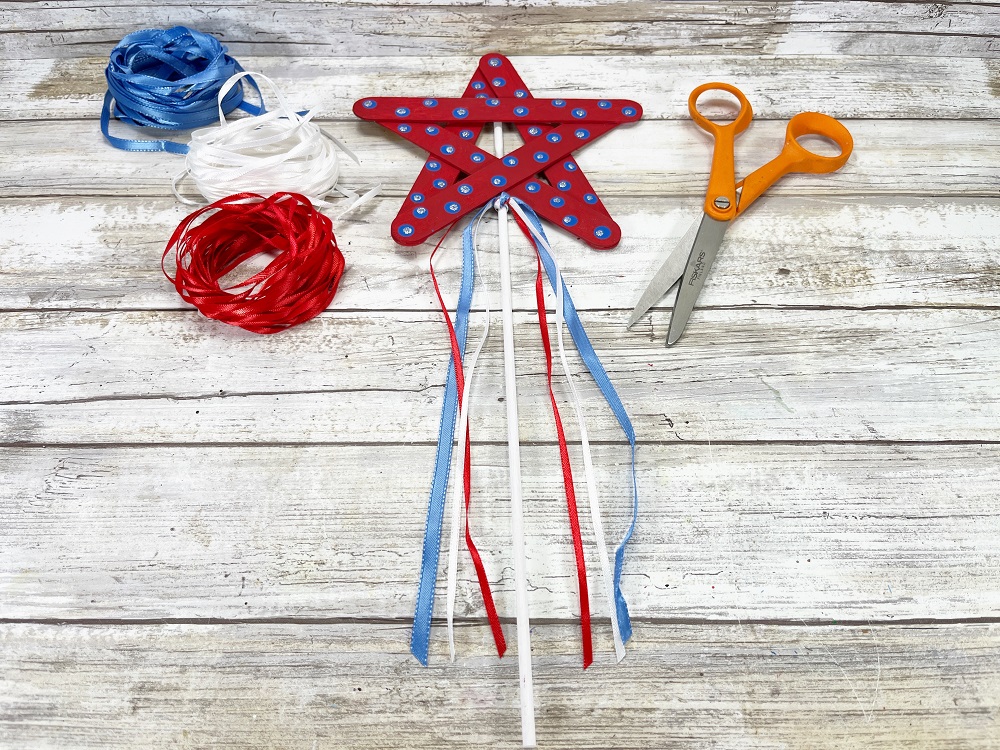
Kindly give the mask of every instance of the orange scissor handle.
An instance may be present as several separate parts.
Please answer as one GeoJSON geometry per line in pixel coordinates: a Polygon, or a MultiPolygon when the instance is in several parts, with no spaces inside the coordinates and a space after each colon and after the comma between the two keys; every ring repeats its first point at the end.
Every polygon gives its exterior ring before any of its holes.
{"type": "Polygon", "coordinates": [[[792,117],[787,126],[785,143],[782,150],[778,156],[746,177],[742,182],[742,188],[737,215],[744,211],[774,183],[784,175],[792,172],[807,173],[826,173],[836,171],[846,163],[853,150],[853,139],[847,128],[837,120],[827,115],[813,112],[803,112],[792,117]],[[835,156],[825,156],[809,151],[799,143],[797,139],[809,135],[822,136],[838,145],[842,152],[835,156]]]}
{"type": "Polygon", "coordinates": [[[723,221],[728,221],[735,217],[737,210],[735,166],[734,155],[735,137],[748,128],[753,116],[751,105],[742,92],[734,86],[725,83],[711,82],[699,86],[693,90],[689,97],[688,103],[691,116],[695,123],[714,136],[715,144],[708,188],[704,208],[705,212],[713,218],[723,221]],[[697,109],[697,99],[704,93],[711,90],[724,91],[736,97],[740,105],[740,111],[732,122],[718,123],[711,121],[697,109]]]}

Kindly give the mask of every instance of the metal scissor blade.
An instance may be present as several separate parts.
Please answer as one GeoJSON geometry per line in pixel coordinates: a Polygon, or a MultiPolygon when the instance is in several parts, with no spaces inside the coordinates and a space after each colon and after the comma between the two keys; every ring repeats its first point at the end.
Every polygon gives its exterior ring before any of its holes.
{"type": "Polygon", "coordinates": [[[702,219],[680,284],[667,335],[666,345],[671,346],[680,338],[686,326],[730,222],[716,220],[705,214],[702,219]]]}
{"type": "Polygon", "coordinates": [[[691,251],[700,223],[696,219],[654,276],[640,298],[634,309],[626,327],[630,328],[654,305],[660,300],[682,275],[691,251]]]}

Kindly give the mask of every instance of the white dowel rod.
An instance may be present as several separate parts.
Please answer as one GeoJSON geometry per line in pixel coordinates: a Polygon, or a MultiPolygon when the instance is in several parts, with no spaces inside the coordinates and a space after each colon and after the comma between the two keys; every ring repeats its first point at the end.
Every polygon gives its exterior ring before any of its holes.
{"type": "MultiPolygon", "coordinates": [[[[508,209],[505,203],[498,210],[500,283],[502,304],[503,343],[506,417],[507,421],[514,573],[516,600],[516,622],[522,738],[524,748],[536,748],[529,614],[527,595],[526,559],[524,540],[521,474],[513,330],[514,326],[508,222],[508,209]]],[[[495,152],[500,159],[504,154],[502,123],[494,123],[494,138],[495,152]]]]}

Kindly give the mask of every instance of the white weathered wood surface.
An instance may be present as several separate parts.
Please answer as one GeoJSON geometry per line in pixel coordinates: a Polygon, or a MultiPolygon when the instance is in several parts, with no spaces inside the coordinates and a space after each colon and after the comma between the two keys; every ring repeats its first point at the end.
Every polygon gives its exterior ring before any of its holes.
{"type": "MultiPolygon", "coordinates": [[[[5,665],[0,682],[10,706],[0,727],[0,741],[11,747],[75,747],[362,748],[383,747],[517,747],[521,736],[509,712],[517,702],[515,660],[497,661],[485,626],[458,627],[456,637],[464,658],[449,665],[446,648],[435,648],[430,668],[420,667],[406,651],[407,627],[401,623],[325,623],[8,625],[0,637],[5,665]]],[[[671,750],[695,747],[782,748],[920,747],[989,750],[996,747],[996,697],[1000,688],[996,625],[822,626],[699,623],[644,625],[627,660],[614,667],[609,657],[582,673],[571,625],[538,625],[533,632],[539,747],[564,748],[654,747],[671,750]]],[[[611,640],[600,637],[598,644],[606,655],[611,640]]]]}
{"type": "MultiPolygon", "coordinates": [[[[421,508],[434,446],[429,444],[386,447],[400,464],[418,467],[410,473],[380,466],[365,478],[355,468],[373,453],[369,445],[214,447],[16,448],[6,450],[1,468],[11,481],[0,493],[7,522],[8,548],[19,564],[5,583],[4,617],[21,619],[314,617],[391,618],[404,622],[412,609],[411,582],[419,561],[424,519],[421,508]],[[183,484],[163,476],[163,452],[185,469],[183,484]],[[106,537],[124,524],[132,530],[127,538],[108,546],[106,537]],[[32,534],[40,519],[46,520],[44,547],[32,534]]],[[[920,620],[942,612],[950,618],[989,618],[1000,606],[993,569],[976,567],[993,546],[1000,509],[994,492],[1000,475],[997,446],[838,444],[748,444],[643,446],[638,477],[643,490],[642,529],[630,551],[625,584],[639,619],[866,621],[920,620]]],[[[555,449],[547,443],[524,449],[524,476],[532,612],[541,619],[571,619],[578,614],[572,581],[575,574],[555,449]]],[[[476,446],[474,525],[503,612],[513,612],[504,445],[476,446]]],[[[615,444],[595,449],[609,532],[619,535],[627,522],[627,452],[615,444]]],[[[459,614],[476,618],[482,608],[471,568],[463,573],[459,614]]]]}
{"type": "MultiPolygon", "coordinates": [[[[608,612],[594,599],[597,663],[581,672],[573,562],[532,300],[533,262],[524,243],[514,245],[517,336],[539,741],[548,748],[996,748],[1000,739],[1000,158],[1000,13],[989,3],[438,1],[202,3],[0,1],[0,736],[0,748],[297,748],[517,746],[516,661],[493,654],[473,573],[463,559],[459,585],[459,659],[452,665],[439,627],[426,670],[406,652],[448,343],[426,271],[426,248],[399,249],[387,229],[421,162],[421,152],[349,114],[352,101],[365,94],[460,91],[483,51],[510,53],[535,95],[631,96],[644,104],[645,120],[581,151],[580,161],[624,230],[620,248],[597,254],[554,230],[555,247],[587,327],[634,420],[639,438],[640,525],[626,561],[624,584],[637,630],[626,661],[613,665],[608,612]],[[345,183],[384,182],[385,196],[336,227],[349,267],[332,307],[315,321],[273,337],[258,337],[205,320],[181,302],[158,268],[165,237],[187,212],[168,193],[178,157],[112,151],[96,128],[107,52],[129,30],[183,23],[219,35],[246,66],[266,72],[363,156],[363,165],[344,164],[345,183]],[[664,350],[669,299],[629,333],[623,323],[650,274],[699,212],[711,145],[685,114],[689,89],[712,78],[736,82],[754,103],[758,120],[738,142],[737,167],[743,174],[773,155],[790,114],[811,108],[845,118],[856,139],[856,154],[838,174],[787,178],[733,227],[681,346],[664,350]]],[[[503,615],[513,615],[499,338],[487,345],[474,394],[474,527],[503,615]]],[[[616,422],[572,356],[592,435],[609,536],[616,540],[628,523],[628,451],[616,422]]],[[[457,237],[439,263],[450,298],[458,281],[457,237]]],[[[486,275],[495,276],[491,230],[485,232],[486,275]]]]}
{"type": "MultiPolygon", "coordinates": [[[[430,668],[420,667],[406,651],[407,627],[401,623],[248,623],[240,624],[19,624],[7,626],[0,637],[5,665],[0,684],[9,707],[0,726],[0,741],[12,747],[65,747],[198,747],[229,748],[518,747],[520,735],[510,709],[517,704],[515,660],[497,661],[485,626],[457,627],[457,640],[464,658],[448,664],[447,649],[435,648],[430,668]]],[[[1000,686],[996,625],[823,626],[698,623],[643,625],[628,659],[614,667],[608,657],[610,638],[597,639],[606,657],[585,673],[580,670],[573,626],[537,625],[533,633],[539,748],[653,747],[679,750],[693,747],[770,748],[914,747],[989,750],[996,747],[996,699],[1000,686]]]]}

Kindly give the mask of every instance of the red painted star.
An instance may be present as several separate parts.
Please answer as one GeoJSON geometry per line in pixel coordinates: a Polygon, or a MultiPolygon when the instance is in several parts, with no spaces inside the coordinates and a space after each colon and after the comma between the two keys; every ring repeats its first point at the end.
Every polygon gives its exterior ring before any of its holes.
{"type": "Polygon", "coordinates": [[[620,242],[621,233],[571,154],[621,124],[639,120],[643,110],[635,101],[602,99],[534,99],[509,60],[493,52],[482,57],[462,98],[395,97],[369,97],[355,102],[354,112],[360,119],[377,122],[427,151],[429,156],[391,227],[392,238],[399,244],[413,246],[504,192],[517,196],[545,218],[597,249],[610,249],[620,242]],[[525,144],[500,158],[479,149],[476,144],[485,124],[497,122],[514,124],[525,144]]]}

